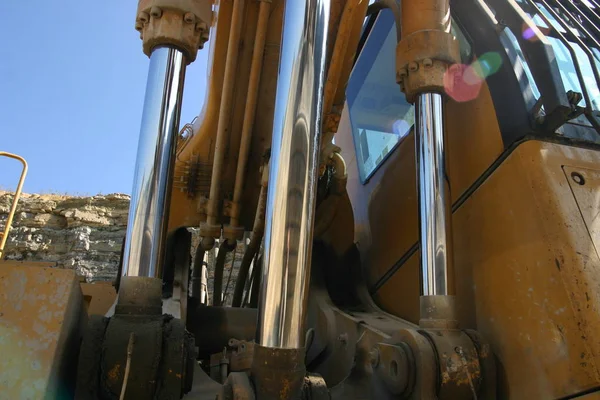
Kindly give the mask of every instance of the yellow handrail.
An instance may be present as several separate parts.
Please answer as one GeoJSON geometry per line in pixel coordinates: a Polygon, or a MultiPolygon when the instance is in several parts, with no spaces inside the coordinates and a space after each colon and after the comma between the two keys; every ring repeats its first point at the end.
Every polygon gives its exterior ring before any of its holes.
{"type": "Polygon", "coordinates": [[[13,218],[16,211],[17,204],[20,197],[25,178],[28,170],[28,165],[25,159],[17,155],[6,152],[0,151],[0,156],[4,156],[6,157],[15,159],[19,161],[23,164],[23,168],[21,174],[16,190],[6,224],[3,232],[0,237],[0,260],[2,260],[3,256],[4,249],[12,223],[13,218]]]}

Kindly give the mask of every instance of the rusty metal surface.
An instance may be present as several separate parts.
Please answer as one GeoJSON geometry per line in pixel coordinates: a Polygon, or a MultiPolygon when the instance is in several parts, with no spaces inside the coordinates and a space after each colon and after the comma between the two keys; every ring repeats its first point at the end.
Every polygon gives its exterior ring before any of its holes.
{"type": "Polygon", "coordinates": [[[232,372],[236,372],[249,371],[251,367],[254,354],[254,349],[255,343],[252,341],[246,341],[242,340],[230,339],[229,342],[229,346],[234,349],[230,356],[230,368],[232,372]]]}
{"type": "Polygon", "coordinates": [[[331,399],[331,397],[327,385],[325,381],[320,375],[308,373],[304,379],[304,384],[302,396],[302,400],[327,400],[331,399]]]}
{"type": "Polygon", "coordinates": [[[2,264],[0,271],[0,398],[13,399],[38,399],[72,395],[77,357],[83,327],[86,319],[82,296],[78,280],[74,271],[41,267],[24,267],[2,264]]]}
{"type": "Polygon", "coordinates": [[[257,398],[267,400],[276,400],[297,399],[301,394],[303,388],[306,371],[304,359],[305,355],[304,348],[298,349],[268,348],[257,344],[254,347],[254,357],[251,372],[257,398]]]}
{"type": "Polygon", "coordinates": [[[478,398],[478,393],[481,381],[481,368],[479,360],[479,353],[468,335],[458,330],[428,330],[420,332],[431,342],[435,349],[439,371],[438,389],[437,394],[439,399],[459,399],[478,398]]]}
{"type": "Polygon", "coordinates": [[[242,372],[235,372],[230,374],[223,386],[221,391],[217,397],[217,400],[253,400],[256,398],[253,387],[247,374],[242,372]]]}
{"type": "Polygon", "coordinates": [[[57,266],[57,262],[34,262],[24,261],[4,260],[0,260],[0,268],[15,268],[44,267],[53,268],[57,266]]]}

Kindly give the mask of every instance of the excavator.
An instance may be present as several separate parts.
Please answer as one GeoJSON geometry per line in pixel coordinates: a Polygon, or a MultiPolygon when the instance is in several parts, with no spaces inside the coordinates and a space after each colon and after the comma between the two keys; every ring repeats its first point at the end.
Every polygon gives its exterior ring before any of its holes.
{"type": "Polygon", "coordinates": [[[0,398],[13,399],[430,399],[597,399],[600,391],[600,2],[591,0],[139,0],[135,23],[149,67],[130,209],[114,303],[105,314],[88,316],[76,277],[67,269],[0,266],[0,398]],[[203,107],[197,118],[179,130],[186,68],[200,51],[208,51],[208,79],[203,107]],[[248,234],[250,239],[241,262],[230,307],[223,299],[225,258],[248,234]],[[203,259],[218,246],[211,296],[206,296],[203,259]],[[201,240],[192,258],[190,228],[198,228],[201,240]]]}

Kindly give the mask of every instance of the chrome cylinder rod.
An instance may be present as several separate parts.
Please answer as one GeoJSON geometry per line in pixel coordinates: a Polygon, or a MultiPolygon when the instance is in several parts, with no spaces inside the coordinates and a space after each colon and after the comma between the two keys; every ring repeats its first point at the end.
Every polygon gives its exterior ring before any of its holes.
{"type": "Polygon", "coordinates": [[[186,64],[185,57],[181,51],[168,47],[158,47],[151,54],[134,178],[123,259],[123,276],[161,277],[165,248],[173,170],[180,116],[186,64]]]}
{"type": "Polygon", "coordinates": [[[304,345],[304,324],[310,269],[320,139],[323,91],[325,82],[326,37],[329,18],[329,0],[286,0],[285,5],[283,30],[273,130],[268,194],[266,212],[264,267],[261,282],[257,342],[264,347],[298,349],[304,345]]]}
{"type": "Polygon", "coordinates": [[[418,96],[416,103],[416,141],[417,185],[419,204],[420,240],[422,284],[423,295],[448,295],[448,275],[452,260],[452,240],[450,194],[446,165],[444,143],[443,110],[443,100],[442,95],[435,93],[426,93],[418,96]]]}

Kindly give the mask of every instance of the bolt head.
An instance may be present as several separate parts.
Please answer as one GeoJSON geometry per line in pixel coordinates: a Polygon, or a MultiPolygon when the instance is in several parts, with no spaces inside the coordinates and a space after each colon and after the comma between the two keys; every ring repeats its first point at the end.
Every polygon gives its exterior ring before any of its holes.
{"type": "Polygon", "coordinates": [[[138,15],[137,20],[144,24],[148,22],[150,18],[149,14],[145,12],[140,12],[138,15]]]}
{"type": "Polygon", "coordinates": [[[198,22],[196,25],[196,31],[200,31],[205,32],[207,33],[208,29],[208,27],[206,23],[204,22],[198,22]]]}
{"type": "Polygon", "coordinates": [[[418,70],[418,64],[415,62],[410,62],[408,66],[409,71],[414,72],[418,70]]]}
{"type": "Polygon", "coordinates": [[[155,6],[151,8],[150,13],[151,16],[156,18],[160,18],[162,15],[162,10],[158,7],[155,6]]]}
{"type": "Polygon", "coordinates": [[[428,58],[427,58],[423,60],[423,63],[424,67],[429,68],[433,66],[433,60],[428,58]]]}
{"type": "Polygon", "coordinates": [[[190,24],[195,23],[196,18],[194,14],[190,12],[186,12],[188,13],[185,13],[183,18],[185,22],[186,23],[190,24]]]}

